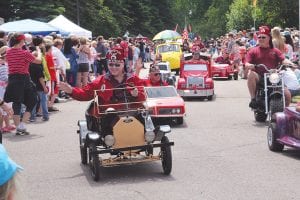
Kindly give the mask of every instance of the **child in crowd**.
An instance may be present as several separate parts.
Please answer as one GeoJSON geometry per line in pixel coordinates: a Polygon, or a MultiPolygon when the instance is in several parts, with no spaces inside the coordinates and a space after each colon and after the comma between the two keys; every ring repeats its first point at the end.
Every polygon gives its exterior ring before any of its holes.
{"type": "MultiPolygon", "coordinates": [[[[8,69],[5,58],[6,50],[8,47],[6,46],[4,46],[0,48],[0,99],[3,99],[8,80],[8,69]]],[[[3,111],[0,107],[0,128],[3,133],[13,131],[11,130],[15,130],[15,126],[11,125],[10,122],[10,117],[7,112],[3,111]],[[3,121],[5,124],[5,126],[3,126],[3,121]]]]}
{"type": "Polygon", "coordinates": [[[55,99],[58,95],[59,89],[58,91],[57,80],[55,65],[52,53],[52,45],[53,45],[52,41],[47,40],[45,43],[46,53],[45,52],[45,57],[50,75],[51,79],[51,84],[50,88],[51,88],[49,104],[48,105],[48,112],[57,111],[59,110],[53,106],[54,104],[55,99]]]}

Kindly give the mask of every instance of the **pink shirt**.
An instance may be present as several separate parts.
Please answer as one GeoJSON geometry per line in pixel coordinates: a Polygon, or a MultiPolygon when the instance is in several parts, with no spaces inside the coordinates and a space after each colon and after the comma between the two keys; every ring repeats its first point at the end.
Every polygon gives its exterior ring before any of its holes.
{"type": "Polygon", "coordinates": [[[11,74],[28,74],[29,76],[29,65],[33,60],[34,62],[35,58],[29,51],[21,49],[22,48],[11,48],[7,50],[6,56],[8,67],[8,73],[11,74]]]}
{"type": "MultiPolygon", "coordinates": [[[[259,47],[254,47],[250,49],[246,56],[246,62],[253,64],[262,64],[266,65],[269,69],[273,69],[278,67],[278,66],[285,58],[284,56],[279,49],[275,48],[271,49],[272,48],[264,48],[257,46],[259,47]]],[[[267,72],[262,68],[257,68],[255,71],[259,74],[262,75],[267,72]]]]}

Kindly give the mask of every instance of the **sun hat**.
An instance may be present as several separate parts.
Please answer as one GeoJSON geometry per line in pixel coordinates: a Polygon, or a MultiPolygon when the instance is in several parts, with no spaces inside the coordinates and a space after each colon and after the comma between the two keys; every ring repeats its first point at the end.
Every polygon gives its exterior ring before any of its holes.
{"type": "Polygon", "coordinates": [[[1,143],[0,145],[0,186],[1,186],[7,182],[7,181],[11,179],[18,170],[23,169],[23,168],[18,165],[12,160],[9,157],[5,149],[1,143]]]}

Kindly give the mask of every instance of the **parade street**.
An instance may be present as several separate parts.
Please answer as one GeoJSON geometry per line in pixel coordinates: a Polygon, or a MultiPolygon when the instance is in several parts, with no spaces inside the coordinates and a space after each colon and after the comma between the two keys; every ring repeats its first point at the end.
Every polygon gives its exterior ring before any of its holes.
{"type": "Polygon", "coordinates": [[[91,177],[89,167],[81,164],[77,128],[77,121],[84,118],[84,113],[87,106],[87,102],[70,101],[56,104],[60,111],[50,115],[50,121],[46,123],[39,120],[33,124],[28,125],[30,136],[16,136],[12,134],[5,134],[3,143],[9,151],[11,157],[24,168],[19,177],[19,195],[21,200],[92,200],[97,199],[114,200],[118,199],[127,200],[194,200],[205,199],[209,200],[250,199],[270,199],[274,200],[291,199],[298,199],[300,193],[299,164],[300,156],[299,151],[287,148],[281,153],[274,153],[269,151],[266,138],[267,130],[267,124],[256,123],[248,106],[249,98],[246,81],[241,79],[237,80],[215,80],[215,90],[216,96],[213,101],[209,101],[196,99],[186,100],[186,115],[183,125],[171,127],[172,131],[168,138],[176,144],[172,147],[173,161],[173,168],[170,176],[163,176],[161,162],[156,162],[101,169],[103,173],[99,182],[94,182],[91,177]]]}

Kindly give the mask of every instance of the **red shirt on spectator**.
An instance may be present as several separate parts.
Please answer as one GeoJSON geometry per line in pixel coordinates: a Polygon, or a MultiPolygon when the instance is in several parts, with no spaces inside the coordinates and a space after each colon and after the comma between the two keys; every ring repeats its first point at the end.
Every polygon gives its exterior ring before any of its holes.
{"type": "Polygon", "coordinates": [[[33,60],[34,62],[35,58],[29,51],[21,49],[22,48],[9,48],[6,53],[6,57],[8,65],[9,74],[28,74],[29,76],[29,65],[33,60]]]}
{"type": "Polygon", "coordinates": [[[48,69],[51,79],[51,81],[55,81],[57,80],[56,76],[56,72],[55,67],[53,56],[51,52],[47,52],[45,56],[45,58],[47,63],[48,69]]]}

